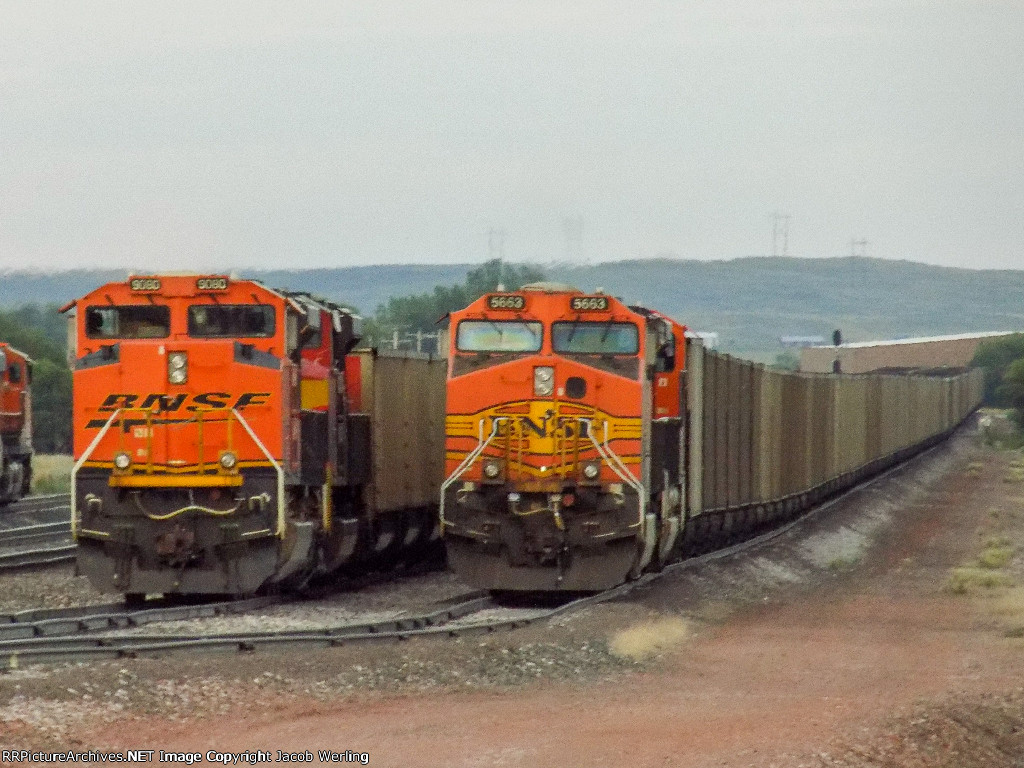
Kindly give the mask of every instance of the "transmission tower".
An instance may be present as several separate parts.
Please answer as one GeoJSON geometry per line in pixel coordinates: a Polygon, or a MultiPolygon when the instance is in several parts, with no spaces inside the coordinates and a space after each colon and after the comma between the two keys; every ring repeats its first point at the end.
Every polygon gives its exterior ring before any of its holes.
{"type": "Polygon", "coordinates": [[[772,256],[788,256],[789,225],[791,216],[786,214],[775,213],[773,217],[772,250],[772,256]]]}
{"type": "Polygon", "coordinates": [[[867,247],[870,242],[866,239],[861,239],[851,238],[850,245],[850,257],[866,257],[867,251],[867,247]]]}
{"type": "Polygon", "coordinates": [[[497,260],[499,269],[498,284],[502,286],[505,282],[504,273],[505,247],[506,230],[492,227],[488,229],[488,261],[497,260]]]}

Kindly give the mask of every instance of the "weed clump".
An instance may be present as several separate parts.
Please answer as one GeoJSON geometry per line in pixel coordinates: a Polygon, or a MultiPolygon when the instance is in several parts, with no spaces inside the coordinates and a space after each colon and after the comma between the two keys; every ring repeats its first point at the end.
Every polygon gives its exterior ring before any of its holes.
{"type": "Polygon", "coordinates": [[[686,641],[691,636],[691,629],[687,622],[678,617],[667,617],[640,623],[616,632],[609,642],[609,649],[612,654],[620,658],[641,661],[665,651],[671,647],[686,641]]]}
{"type": "Polygon", "coordinates": [[[1013,580],[1007,575],[992,569],[977,567],[963,567],[953,569],[946,587],[951,593],[963,595],[979,589],[991,589],[1012,586],[1013,580]]]}

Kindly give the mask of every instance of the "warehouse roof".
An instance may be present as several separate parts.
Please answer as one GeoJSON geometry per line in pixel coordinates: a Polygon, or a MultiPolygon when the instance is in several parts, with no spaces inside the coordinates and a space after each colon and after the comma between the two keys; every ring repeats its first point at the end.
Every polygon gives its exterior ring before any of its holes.
{"type": "MultiPolygon", "coordinates": [[[[863,342],[843,343],[839,348],[861,348],[926,343],[933,342],[952,341],[966,339],[977,339],[1010,335],[1022,331],[996,331],[992,332],[980,332],[924,337],[916,337],[899,339],[863,342]]],[[[819,345],[811,348],[836,348],[831,345],[819,345]]]]}

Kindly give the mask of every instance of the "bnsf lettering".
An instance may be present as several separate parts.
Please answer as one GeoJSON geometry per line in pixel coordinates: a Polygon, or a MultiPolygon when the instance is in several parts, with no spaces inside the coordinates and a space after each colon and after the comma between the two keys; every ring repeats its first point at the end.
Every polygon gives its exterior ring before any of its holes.
{"type": "MultiPolygon", "coordinates": [[[[160,393],[149,394],[144,397],[130,393],[115,393],[107,396],[97,410],[104,412],[111,412],[122,409],[140,408],[150,410],[156,409],[162,412],[174,412],[180,410],[188,400],[188,396],[184,394],[172,396],[160,393]]],[[[258,406],[267,404],[271,396],[271,392],[250,392],[240,394],[229,407],[233,397],[230,393],[218,392],[209,392],[193,395],[191,403],[183,409],[187,411],[195,411],[201,408],[225,408],[242,409],[248,406],[258,406]]]]}
{"type": "Polygon", "coordinates": [[[230,393],[216,392],[198,394],[193,399],[193,405],[189,406],[189,410],[196,410],[196,406],[203,406],[213,408],[224,408],[231,397],[230,393]]]}
{"type": "MultiPolygon", "coordinates": [[[[540,438],[545,438],[559,436],[566,438],[572,438],[576,436],[576,427],[570,423],[556,423],[547,414],[538,422],[526,416],[519,417],[519,431],[525,435],[531,433],[540,438]]],[[[588,422],[580,422],[579,437],[589,437],[588,422]]],[[[499,428],[498,434],[503,437],[507,436],[508,428],[507,423],[503,423],[499,428]]]]}
{"type": "Polygon", "coordinates": [[[163,411],[175,411],[179,409],[187,397],[187,394],[181,394],[171,397],[166,395],[150,394],[141,403],[140,408],[153,410],[154,406],[158,406],[158,410],[163,411]]]}

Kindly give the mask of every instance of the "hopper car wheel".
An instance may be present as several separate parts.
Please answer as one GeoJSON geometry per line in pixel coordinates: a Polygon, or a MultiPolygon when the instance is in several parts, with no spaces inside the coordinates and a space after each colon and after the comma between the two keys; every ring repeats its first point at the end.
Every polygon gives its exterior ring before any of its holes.
{"type": "Polygon", "coordinates": [[[124,598],[126,607],[130,609],[136,609],[140,608],[144,605],[146,598],[146,593],[132,592],[130,593],[125,593],[124,598]]]}

